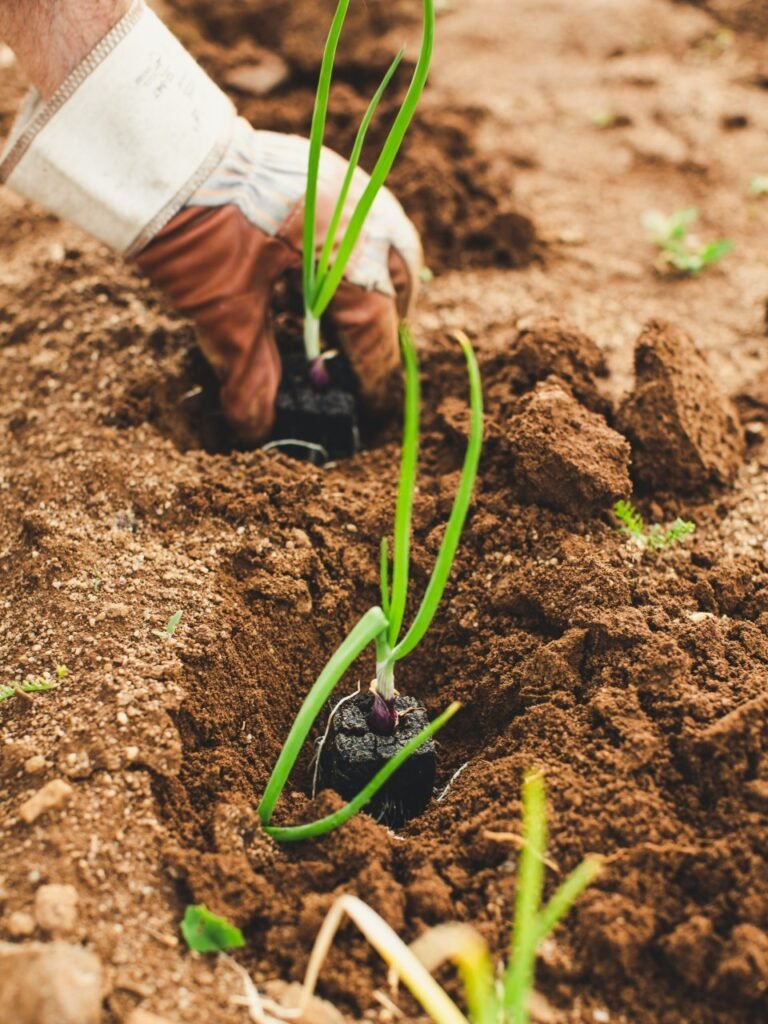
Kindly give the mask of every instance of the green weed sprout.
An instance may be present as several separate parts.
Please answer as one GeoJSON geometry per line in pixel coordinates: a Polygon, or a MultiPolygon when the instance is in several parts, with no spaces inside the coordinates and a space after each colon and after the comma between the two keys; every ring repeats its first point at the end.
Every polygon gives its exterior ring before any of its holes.
{"type": "Polygon", "coordinates": [[[153,635],[161,639],[170,639],[174,634],[180,622],[183,615],[183,611],[178,609],[169,619],[163,630],[152,630],[153,635]]]}
{"type": "Polygon", "coordinates": [[[661,551],[673,545],[681,542],[694,533],[696,528],[694,523],[678,517],[671,526],[665,528],[658,524],[646,525],[644,519],[631,502],[624,500],[618,500],[614,507],[614,513],[621,522],[620,530],[626,533],[637,546],[644,550],[661,551]]]}
{"type": "Polygon", "coordinates": [[[200,953],[216,953],[244,946],[245,941],[241,931],[227,920],[212,913],[204,904],[187,906],[180,928],[182,934],[190,949],[200,953]]]}
{"type": "Polygon", "coordinates": [[[757,175],[752,178],[750,184],[750,195],[754,198],[762,198],[768,195],[768,175],[757,175]]]}
{"type": "Polygon", "coordinates": [[[371,208],[391,169],[425,87],[432,56],[435,26],[434,0],[423,0],[423,33],[419,56],[408,90],[373,169],[368,183],[356,205],[337,246],[337,237],[355,171],[358,165],[368,128],[382,97],[404,54],[403,48],[395,57],[373,97],[361,122],[351,153],[347,170],[319,258],[316,251],[316,220],[318,177],[335,55],[350,0],[339,0],[324,49],[311,126],[303,234],[303,279],[305,352],[311,369],[320,357],[320,320],[340,283],[371,208]]]}
{"type": "Polygon", "coordinates": [[[429,930],[408,947],[379,915],[359,898],[346,894],[336,900],[320,929],[308,964],[299,1007],[305,1010],[314,991],[324,961],[344,914],[350,917],[389,966],[394,977],[401,979],[429,1016],[438,1024],[468,1024],[468,1020],[431,974],[447,960],[457,963],[471,1023],[476,1024],[528,1024],[530,1017],[528,1006],[534,987],[536,958],[540,946],[602,869],[601,857],[588,855],[559,886],[546,904],[542,904],[547,838],[546,786],[540,773],[527,774],[523,784],[523,827],[516,902],[507,962],[498,981],[486,942],[474,928],[464,924],[445,924],[429,930]]]}
{"type": "MultiPolygon", "coordinates": [[[[47,674],[39,676],[28,675],[23,678],[14,679],[8,684],[0,684],[0,703],[5,701],[19,694],[28,695],[50,691],[57,688],[57,684],[47,674]]],[[[58,671],[63,666],[57,666],[56,673],[59,680],[65,678],[58,671]]]]}
{"type": "Polygon", "coordinates": [[[345,672],[370,644],[375,645],[377,664],[374,708],[369,724],[376,732],[392,732],[396,726],[394,683],[394,666],[420,643],[436,615],[453,562],[470,503],[481,451],[483,428],[482,390],[477,359],[465,334],[456,334],[465,358],[469,377],[470,409],[469,438],[455,500],[424,596],[409,629],[401,636],[408,593],[411,519],[419,443],[420,384],[418,362],[410,333],[404,325],[400,332],[405,378],[405,411],[400,476],[395,515],[391,583],[387,542],[381,544],[381,606],[374,606],[365,613],[331,657],[314,684],[299,711],[268,782],[258,810],[265,831],[278,841],[295,841],[315,837],[341,825],[368,802],[401,764],[454,715],[460,705],[455,702],[399,751],[352,801],[331,815],[307,825],[291,827],[270,826],[275,806],[314,722],[345,672]]]}
{"type": "Polygon", "coordinates": [[[644,226],[660,250],[660,259],[661,269],[673,269],[690,276],[697,276],[701,271],[719,261],[734,249],[735,243],[728,239],[721,239],[707,243],[701,243],[695,236],[689,235],[689,228],[698,219],[699,213],[696,208],[687,208],[675,212],[668,217],[657,211],[652,211],[646,214],[643,220],[644,226]]]}

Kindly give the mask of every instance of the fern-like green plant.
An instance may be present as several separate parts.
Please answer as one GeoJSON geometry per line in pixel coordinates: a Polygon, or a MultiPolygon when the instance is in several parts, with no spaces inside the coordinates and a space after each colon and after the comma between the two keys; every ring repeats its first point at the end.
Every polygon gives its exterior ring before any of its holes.
{"type": "Polygon", "coordinates": [[[0,702],[6,701],[19,693],[26,694],[31,694],[49,691],[56,688],[56,683],[49,679],[43,676],[36,677],[28,676],[23,679],[16,679],[11,681],[10,684],[0,684],[0,702]]]}
{"type": "Polygon", "coordinates": [[[621,499],[614,505],[614,513],[620,522],[620,530],[629,536],[636,545],[643,550],[661,551],[684,540],[695,532],[695,524],[678,517],[668,528],[658,524],[647,526],[641,514],[628,500],[621,499]]]}

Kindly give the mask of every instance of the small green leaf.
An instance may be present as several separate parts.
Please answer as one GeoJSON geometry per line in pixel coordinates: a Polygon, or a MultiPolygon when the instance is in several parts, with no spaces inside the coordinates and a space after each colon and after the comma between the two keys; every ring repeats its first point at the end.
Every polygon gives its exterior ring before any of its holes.
{"type": "Polygon", "coordinates": [[[182,934],[191,950],[201,953],[214,953],[244,946],[245,941],[241,931],[225,919],[210,912],[204,904],[187,906],[180,928],[182,934]]]}
{"type": "Polygon", "coordinates": [[[614,509],[615,514],[622,524],[620,529],[631,536],[637,541],[644,542],[644,537],[645,525],[642,517],[632,504],[631,502],[622,499],[616,502],[614,509]]]}
{"type": "Polygon", "coordinates": [[[25,693],[31,693],[44,692],[57,688],[53,682],[42,677],[33,678],[28,676],[20,685],[20,689],[25,693]]]}
{"type": "Polygon", "coordinates": [[[152,634],[160,639],[166,639],[173,636],[178,626],[183,614],[183,610],[179,610],[172,615],[165,626],[164,630],[152,630],[152,634]]]}
{"type": "Polygon", "coordinates": [[[604,109],[596,112],[592,114],[591,119],[592,123],[599,129],[607,129],[615,126],[617,119],[617,115],[615,111],[611,109],[604,109]]]}
{"type": "Polygon", "coordinates": [[[768,175],[759,175],[752,178],[750,185],[750,193],[752,197],[759,198],[768,195],[768,175]]]}
{"type": "Polygon", "coordinates": [[[735,244],[732,240],[726,239],[722,239],[706,244],[699,254],[703,265],[709,265],[718,261],[734,250],[735,244]]]}
{"type": "Polygon", "coordinates": [[[68,675],[69,671],[66,665],[62,664],[58,664],[55,669],[56,675],[59,680],[65,679],[68,675]]]}
{"type": "Polygon", "coordinates": [[[172,636],[174,633],[183,615],[183,611],[179,610],[172,615],[169,620],[166,627],[166,632],[168,636],[172,636]]]}
{"type": "Polygon", "coordinates": [[[16,692],[16,688],[12,686],[4,685],[0,685],[0,703],[14,696],[16,692]]]}

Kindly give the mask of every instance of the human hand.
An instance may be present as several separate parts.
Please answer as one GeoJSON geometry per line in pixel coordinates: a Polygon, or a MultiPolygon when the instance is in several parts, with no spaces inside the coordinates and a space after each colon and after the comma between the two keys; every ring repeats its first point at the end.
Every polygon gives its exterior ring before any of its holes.
{"type": "MultiPolygon", "coordinates": [[[[307,175],[308,139],[255,130],[239,118],[227,154],[209,179],[191,196],[186,205],[137,257],[137,261],[179,310],[191,316],[197,325],[200,347],[222,382],[221,401],[226,416],[242,438],[255,442],[264,438],[271,428],[281,367],[270,317],[270,302],[275,284],[287,276],[290,285],[300,289],[304,199],[307,175]]],[[[399,365],[398,321],[406,315],[417,286],[421,264],[421,248],[417,232],[391,193],[384,189],[377,197],[344,278],[328,308],[324,323],[331,339],[345,353],[358,380],[361,398],[371,411],[382,412],[398,389],[390,387],[392,373],[399,365]]],[[[347,167],[345,160],[328,150],[322,151],[317,200],[317,236],[320,249],[347,167]]],[[[356,171],[338,238],[369,178],[363,171],[356,171]]]]}
{"type": "MultiPolygon", "coordinates": [[[[253,129],[237,117],[232,104],[142,0],[133,0],[127,13],[89,51],[74,68],[51,96],[38,76],[0,157],[0,180],[139,262],[179,309],[195,318],[203,350],[221,379],[223,411],[244,438],[255,443],[269,433],[281,369],[268,314],[274,283],[300,266],[304,195],[307,171],[307,140],[253,129]]],[[[421,262],[419,236],[392,194],[381,190],[325,318],[333,339],[346,353],[357,376],[363,401],[379,410],[394,393],[386,384],[399,359],[397,325],[415,294],[421,262]]],[[[316,238],[321,246],[347,164],[326,149],[319,171],[316,238]]],[[[368,178],[357,170],[347,203],[347,217],[368,178]]],[[[100,0],[106,10],[124,10],[125,0],[100,0]]],[[[72,14],[83,0],[69,0],[60,7],[72,14]]]]}

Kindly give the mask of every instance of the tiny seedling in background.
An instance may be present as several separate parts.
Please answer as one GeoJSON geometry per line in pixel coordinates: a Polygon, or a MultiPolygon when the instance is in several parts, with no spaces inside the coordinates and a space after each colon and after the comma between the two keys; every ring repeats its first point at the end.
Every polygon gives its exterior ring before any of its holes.
{"type": "Polygon", "coordinates": [[[622,114],[611,108],[607,108],[594,112],[591,116],[592,123],[597,129],[606,130],[621,127],[625,127],[631,124],[631,120],[626,114],[622,114]]]}
{"type": "Polygon", "coordinates": [[[173,636],[178,626],[183,614],[183,610],[179,610],[170,617],[164,629],[165,630],[153,630],[151,633],[161,639],[167,639],[173,636]]]}
{"type": "Polygon", "coordinates": [[[616,112],[610,108],[594,113],[591,117],[592,122],[597,128],[606,129],[613,127],[616,121],[616,112]]]}
{"type": "Polygon", "coordinates": [[[62,664],[58,664],[55,669],[56,677],[61,681],[65,679],[69,675],[69,671],[66,665],[62,664]]]}
{"type": "Polygon", "coordinates": [[[630,502],[625,500],[618,500],[614,507],[614,512],[621,524],[620,529],[640,548],[644,550],[660,551],[682,541],[693,534],[696,528],[694,523],[678,517],[671,526],[666,528],[658,524],[647,526],[642,516],[630,502]]]}
{"type": "MultiPolygon", "coordinates": [[[[46,676],[29,676],[13,680],[8,684],[0,684],[0,703],[20,693],[26,695],[50,691],[56,688],[57,684],[52,680],[46,676]]],[[[59,676],[60,679],[64,677],[59,676]]]]}
{"type": "Polygon", "coordinates": [[[217,953],[244,946],[245,941],[241,931],[225,919],[210,912],[204,904],[188,906],[180,926],[182,934],[190,949],[199,953],[217,953]]]}
{"type": "Polygon", "coordinates": [[[768,175],[760,175],[753,177],[750,183],[750,195],[754,198],[762,198],[768,195],[768,175]]]}
{"type": "Polygon", "coordinates": [[[697,208],[686,208],[667,216],[657,211],[648,212],[643,219],[644,227],[660,250],[659,267],[662,271],[672,269],[690,276],[696,276],[703,270],[719,261],[731,252],[735,246],[734,242],[728,239],[721,239],[703,244],[695,235],[689,234],[689,229],[699,216],[697,208]]]}
{"type": "Polygon", "coordinates": [[[523,831],[518,868],[517,894],[507,964],[503,966],[499,982],[485,938],[467,924],[444,924],[429,930],[409,948],[376,912],[356,896],[342,895],[332,906],[318,934],[306,972],[299,1008],[303,1012],[309,1003],[336,932],[345,914],[350,917],[389,966],[393,980],[401,979],[432,1020],[440,1024],[469,1024],[466,1017],[431,974],[448,960],[457,963],[471,1024],[529,1024],[529,1006],[535,983],[535,965],[540,946],[599,873],[603,864],[600,857],[588,856],[563,881],[546,904],[542,903],[546,864],[547,818],[545,782],[539,773],[528,774],[523,785],[523,831]]]}

